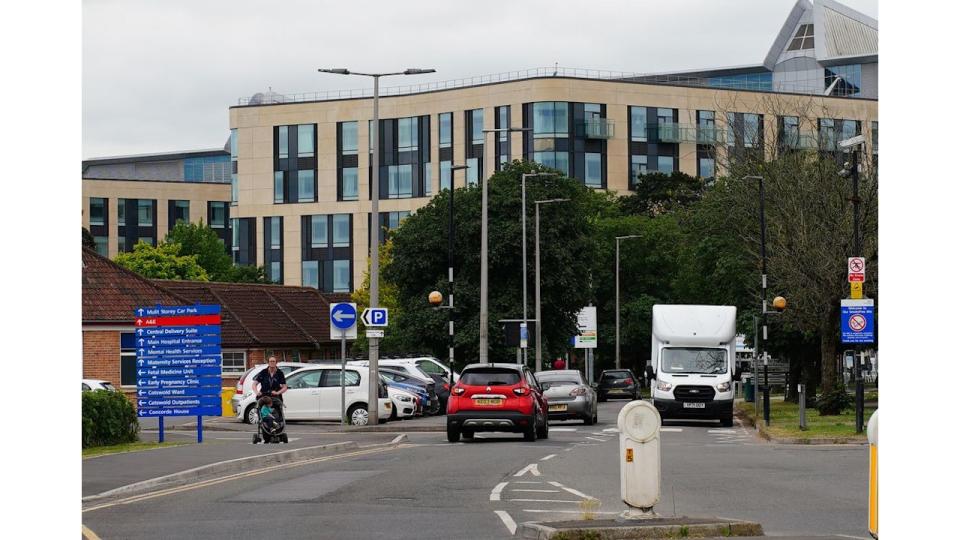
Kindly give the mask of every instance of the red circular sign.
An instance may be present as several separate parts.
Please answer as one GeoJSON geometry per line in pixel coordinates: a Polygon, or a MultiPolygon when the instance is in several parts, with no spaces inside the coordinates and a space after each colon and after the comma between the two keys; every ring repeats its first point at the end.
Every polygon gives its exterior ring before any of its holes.
{"type": "Polygon", "coordinates": [[[851,258],[849,265],[849,271],[855,273],[859,273],[863,271],[864,267],[864,262],[862,258],[851,258]]]}
{"type": "Polygon", "coordinates": [[[848,326],[855,332],[859,332],[863,331],[866,326],[866,320],[864,316],[859,314],[856,314],[851,316],[848,322],[848,326]]]}

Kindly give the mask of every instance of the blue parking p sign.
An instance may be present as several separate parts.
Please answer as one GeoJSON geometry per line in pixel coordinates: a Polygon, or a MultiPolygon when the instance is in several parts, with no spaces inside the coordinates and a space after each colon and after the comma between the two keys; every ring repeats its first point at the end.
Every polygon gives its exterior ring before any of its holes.
{"type": "Polygon", "coordinates": [[[841,340],[842,344],[871,344],[875,342],[874,323],[875,316],[873,299],[843,299],[841,303],[841,315],[840,320],[841,340]]]}

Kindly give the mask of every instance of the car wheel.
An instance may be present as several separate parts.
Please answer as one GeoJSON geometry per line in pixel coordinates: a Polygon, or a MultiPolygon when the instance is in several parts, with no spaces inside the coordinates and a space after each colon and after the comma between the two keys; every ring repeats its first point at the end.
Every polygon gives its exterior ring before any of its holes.
{"type": "Polygon", "coordinates": [[[549,427],[548,418],[549,417],[545,416],[542,428],[538,428],[537,433],[537,437],[543,439],[548,439],[549,435],[549,427]]]}
{"type": "Polygon", "coordinates": [[[464,439],[470,440],[474,438],[474,431],[465,429],[461,432],[464,439]]]}
{"type": "Polygon", "coordinates": [[[606,396],[605,395],[602,395],[598,396],[598,401],[601,402],[606,402],[607,400],[606,396]]]}
{"type": "Polygon", "coordinates": [[[369,420],[368,412],[365,404],[356,404],[351,407],[347,413],[350,425],[367,425],[369,420]]]}
{"type": "Polygon", "coordinates": [[[455,428],[447,427],[447,436],[448,442],[455,443],[459,441],[461,434],[460,430],[455,428]]]}
{"type": "Polygon", "coordinates": [[[259,415],[255,407],[252,403],[246,410],[244,414],[244,422],[250,424],[256,424],[259,419],[259,415]]]}
{"type": "Polygon", "coordinates": [[[584,425],[592,425],[595,421],[595,415],[590,415],[588,412],[588,415],[583,418],[583,421],[584,425]]]}
{"type": "Polygon", "coordinates": [[[536,416],[535,414],[533,420],[528,428],[524,430],[524,440],[529,441],[536,441],[539,428],[537,427],[536,416]]]}
{"type": "Polygon", "coordinates": [[[391,409],[391,411],[390,420],[393,421],[397,420],[397,407],[395,403],[394,402],[394,406],[391,409]]]}

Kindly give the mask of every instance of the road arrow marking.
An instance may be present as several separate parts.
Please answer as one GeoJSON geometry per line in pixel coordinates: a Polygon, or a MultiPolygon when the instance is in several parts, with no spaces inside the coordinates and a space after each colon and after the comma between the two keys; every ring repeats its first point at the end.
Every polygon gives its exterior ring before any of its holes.
{"type": "Polygon", "coordinates": [[[508,483],[509,482],[501,482],[494,487],[490,495],[489,500],[492,501],[499,501],[501,492],[508,483]]]}
{"type": "Polygon", "coordinates": [[[540,472],[539,472],[537,464],[531,464],[517,472],[514,476],[517,477],[522,476],[528,472],[530,472],[534,476],[540,476],[540,472]]]}
{"type": "Polygon", "coordinates": [[[541,458],[540,462],[541,461],[545,461],[550,459],[557,456],[555,455],[557,454],[552,454],[541,458]]]}
{"type": "Polygon", "coordinates": [[[517,526],[515,522],[512,518],[506,511],[500,510],[496,510],[495,514],[500,517],[500,518],[511,535],[514,535],[517,528],[517,526]]]}

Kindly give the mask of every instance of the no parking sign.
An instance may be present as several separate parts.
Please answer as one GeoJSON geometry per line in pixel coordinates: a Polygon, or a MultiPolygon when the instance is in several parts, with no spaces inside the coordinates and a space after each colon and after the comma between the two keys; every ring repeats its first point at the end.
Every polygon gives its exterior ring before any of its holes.
{"type": "Polygon", "coordinates": [[[843,299],[841,303],[841,315],[840,320],[841,342],[845,344],[871,344],[875,342],[874,327],[874,299],[843,299]]]}

